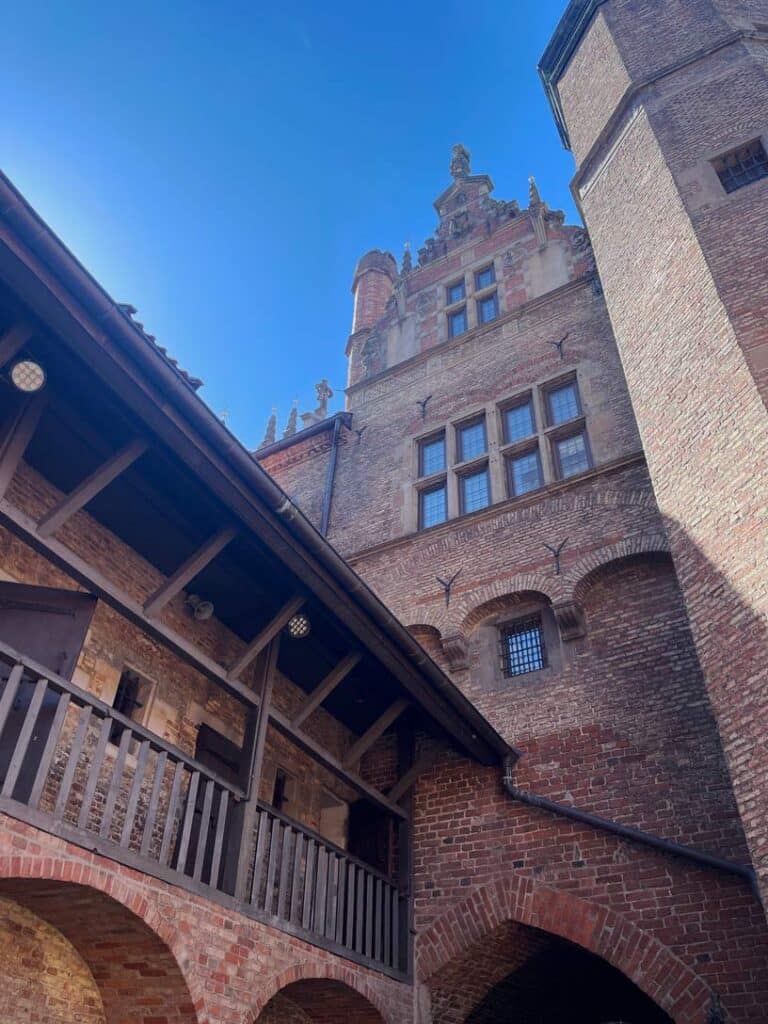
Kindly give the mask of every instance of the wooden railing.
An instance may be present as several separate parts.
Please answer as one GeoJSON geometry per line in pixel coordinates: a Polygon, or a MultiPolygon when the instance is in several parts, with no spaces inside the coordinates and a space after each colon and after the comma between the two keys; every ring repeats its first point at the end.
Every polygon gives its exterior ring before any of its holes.
{"type": "Polygon", "coordinates": [[[260,911],[291,928],[311,933],[331,945],[343,948],[395,970],[403,969],[407,943],[403,934],[407,925],[406,896],[390,879],[304,826],[260,803],[258,814],[257,839],[250,893],[251,904],[260,911]]]}
{"type": "Polygon", "coordinates": [[[166,880],[203,893],[212,899],[233,904],[233,866],[245,855],[249,865],[249,901],[235,908],[338,952],[399,975],[408,971],[407,898],[387,877],[300,824],[258,803],[254,834],[239,839],[236,808],[248,795],[188,755],[85,691],[0,643],[0,809],[47,831],[166,880]]]}

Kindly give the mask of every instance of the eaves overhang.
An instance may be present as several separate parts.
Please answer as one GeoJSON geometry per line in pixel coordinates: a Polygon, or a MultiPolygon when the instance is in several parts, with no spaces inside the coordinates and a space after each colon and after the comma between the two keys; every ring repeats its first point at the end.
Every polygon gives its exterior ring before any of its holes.
{"type": "Polygon", "coordinates": [[[567,65],[587,30],[595,12],[608,0],[571,0],[558,25],[539,63],[538,68],[564,147],[570,151],[571,145],[558,90],[558,83],[567,65]]]}
{"type": "Polygon", "coordinates": [[[352,413],[343,411],[330,415],[325,419],[300,430],[293,434],[257,449],[252,454],[258,460],[273,455],[290,448],[296,444],[303,442],[327,431],[331,431],[338,419],[346,429],[351,429],[352,413]]]}
{"type": "MultiPolygon", "coordinates": [[[[310,575],[320,570],[338,605],[345,605],[370,639],[369,648],[391,666],[412,694],[421,694],[423,706],[468,755],[487,765],[518,755],[518,751],[503,739],[381,601],[307,519],[243,445],[196,394],[178,370],[85,269],[3,174],[0,172],[0,268],[16,283],[31,281],[37,293],[44,295],[47,312],[60,305],[59,293],[68,294],[85,314],[78,324],[77,337],[87,336],[90,345],[113,346],[162,397],[162,404],[154,407],[153,415],[164,417],[176,427],[185,422],[190,441],[199,439],[199,454],[208,449],[215,453],[237,492],[250,492],[253,509],[291,539],[292,546],[310,575]]],[[[124,374],[116,358],[110,364],[110,375],[124,374]]]]}

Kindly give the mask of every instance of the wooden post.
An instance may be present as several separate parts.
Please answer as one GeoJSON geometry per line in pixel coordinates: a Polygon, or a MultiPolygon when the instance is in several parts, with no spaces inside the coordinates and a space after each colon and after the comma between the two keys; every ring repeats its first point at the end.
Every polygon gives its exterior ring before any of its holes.
{"type": "Polygon", "coordinates": [[[40,392],[25,402],[4,437],[0,437],[0,499],[4,496],[36,428],[45,402],[45,392],[40,392]]]}
{"type": "MultiPolygon", "coordinates": [[[[391,925],[398,931],[398,941],[396,947],[399,962],[393,963],[394,968],[404,971],[410,978],[413,960],[413,895],[413,860],[411,818],[413,811],[413,802],[412,789],[409,789],[402,798],[409,816],[398,821],[398,888],[403,897],[399,907],[399,912],[391,925]]],[[[415,738],[412,731],[401,729],[398,733],[398,768],[401,778],[405,776],[414,764],[415,756],[415,738]]]]}
{"type": "Polygon", "coordinates": [[[247,796],[233,809],[230,845],[230,854],[225,872],[225,889],[228,878],[237,900],[245,901],[247,896],[246,885],[254,848],[253,835],[257,815],[259,792],[272,691],[275,677],[279,648],[279,635],[269,642],[262,665],[259,709],[250,708],[244,743],[244,754],[240,769],[240,784],[247,796]]]}

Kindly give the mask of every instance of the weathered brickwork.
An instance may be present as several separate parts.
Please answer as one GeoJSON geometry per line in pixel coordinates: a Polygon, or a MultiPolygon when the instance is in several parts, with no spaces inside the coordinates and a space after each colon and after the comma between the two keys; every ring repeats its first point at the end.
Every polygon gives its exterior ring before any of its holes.
{"type": "Polygon", "coordinates": [[[728,195],[709,161],[736,146],[765,135],[768,91],[764,40],[766,5],[699,1],[695,3],[608,3],[601,6],[602,28],[594,21],[583,44],[588,50],[607,25],[613,43],[605,51],[606,67],[618,51],[638,90],[631,104],[611,111],[612,119],[599,124],[578,49],[559,89],[579,166],[576,185],[593,243],[659,506],[666,517],[673,555],[754,863],[768,891],[768,759],[765,755],[768,591],[765,511],[768,506],[768,421],[765,408],[768,325],[763,314],[768,296],[767,180],[758,181],[728,195]],[[591,151],[578,140],[587,124],[596,141],[591,151]],[[674,70],[653,82],[653,74],[661,67],[674,70]]]}

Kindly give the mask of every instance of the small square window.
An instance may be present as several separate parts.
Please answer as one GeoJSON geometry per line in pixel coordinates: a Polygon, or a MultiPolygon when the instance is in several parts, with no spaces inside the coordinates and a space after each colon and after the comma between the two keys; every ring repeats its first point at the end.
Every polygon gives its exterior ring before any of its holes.
{"type": "MultiPolygon", "coordinates": [[[[139,723],[143,721],[144,709],[151,695],[152,689],[152,683],[133,670],[126,668],[121,674],[113,700],[112,705],[113,709],[131,720],[139,723]]],[[[110,737],[110,742],[118,742],[123,731],[123,726],[118,722],[114,722],[111,728],[110,737]]]]}
{"type": "Polygon", "coordinates": [[[291,773],[280,767],[277,767],[275,775],[275,779],[273,788],[272,805],[276,811],[280,812],[284,810],[294,802],[294,796],[295,778],[291,773]]]}
{"type": "Polygon", "coordinates": [[[581,410],[576,382],[570,380],[568,383],[552,389],[547,392],[547,400],[549,419],[549,425],[555,426],[575,418],[581,414],[581,410]]]}
{"type": "Polygon", "coordinates": [[[478,319],[478,323],[483,324],[493,321],[498,317],[498,297],[496,291],[490,295],[482,299],[477,301],[478,319]]]}
{"type": "Polygon", "coordinates": [[[561,478],[566,479],[584,471],[590,468],[591,462],[588,445],[585,434],[583,432],[556,441],[555,446],[561,478]]]}
{"type": "Polygon", "coordinates": [[[531,437],[535,432],[535,419],[532,401],[529,397],[527,401],[504,410],[503,419],[504,439],[506,443],[513,443],[531,437]]]}
{"type": "Polygon", "coordinates": [[[495,266],[492,264],[475,273],[475,289],[479,291],[494,284],[496,280],[495,275],[495,266]]]}
{"type": "Polygon", "coordinates": [[[768,156],[761,140],[756,139],[719,157],[712,162],[725,191],[731,193],[753,182],[768,176],[768,156]]]}
{"type": "Polygon", "coordinates": [[[464,462],[485,454],[487,450],[485,419],[480,419],[468,424],[460,426],[457,431],[458,462],[464,462]]]}
{"type": "Polygon", "coordinates": [[[547,666],[541,618],[536,616],[507,625],[502,631],[501,639],[503,668],[505,676],[515,676],[541,670],[547,666]]]}
{"type": "Polygon", "coordinates": [[[444,482],[436,487],[421,491],[419,495],[419,527],[423,529],[445,522],[447,518],[446,488],[444,482]]]}
{"type": "Polygon", "coordinates": [[[465,299],[465,283],[463,279],[452,284],[447,287],[447,304],[450,305],[465,299]]]}
{"type": "Polygon", "coordinates": [[[534,450],[509,459],[507,464],[508,470],[510,494],[514,496],[519,496],[537,489],[541,487],[543,482],[541,465],[538,450],[534,450]]]}
{"type": "Polygon", "coordinates": [[[466,307],[464,307],[448,315],[448,333],[451,338],[456,337],[466,332],[468,327],[467,320],[467,314],[466,307]]]}
{"type": "Polygon", "coordinates": [[[446,464],[445,435],[441,435],[419,442],[419,476],[427,476],[445,470],[446,464]]]}
{"type": "Polygon", "coordinates": [[[484,508],[490,504],[490,497],[488,471],[486,466],[481,471],[460,477],[461,509],[462,515],[484,508]]]}

